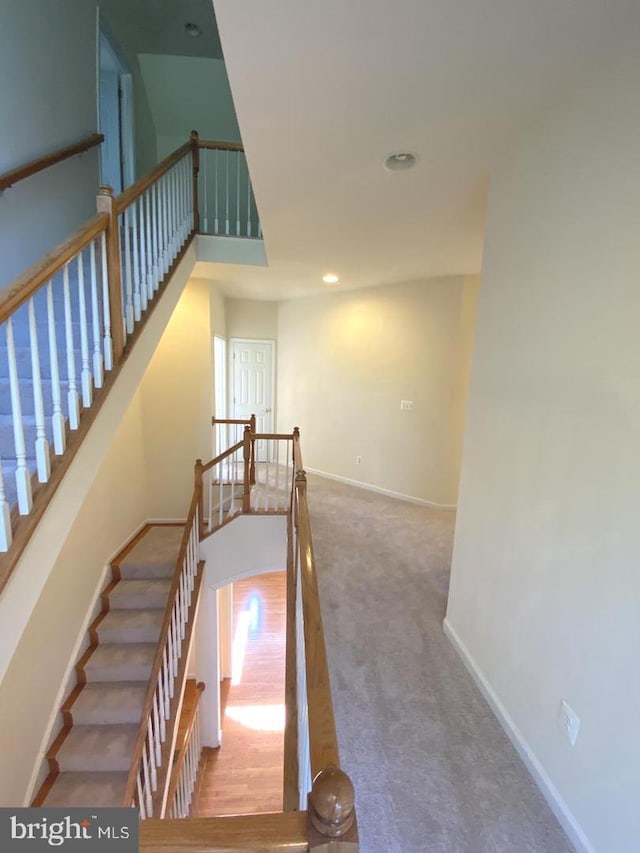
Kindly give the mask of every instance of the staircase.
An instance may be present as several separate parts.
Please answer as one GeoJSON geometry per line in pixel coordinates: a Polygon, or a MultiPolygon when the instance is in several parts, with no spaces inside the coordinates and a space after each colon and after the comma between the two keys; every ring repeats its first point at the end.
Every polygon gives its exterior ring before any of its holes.
{"type": "Polygon", "coordinates": [[[182,525],[148,525],[125,549],[112,565],[112,580],[102,593],[102,611],[89,629],[89,646],[76,666],[77,683],[61,708],[65,725],[47,754],[50,772],[32,805],[52,807],[90,806],[101,807],[123,805],[125,790],[149,679],[183,533],[182,525]]]}

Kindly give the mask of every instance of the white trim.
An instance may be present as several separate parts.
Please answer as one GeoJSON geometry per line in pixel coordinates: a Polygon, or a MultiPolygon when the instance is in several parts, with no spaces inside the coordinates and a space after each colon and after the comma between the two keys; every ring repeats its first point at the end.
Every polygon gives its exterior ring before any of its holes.
{"type": "Polygon", "coordinates": [[[337,481],[366,490],[378,493],[401,500],[442,510],[451,511],[456,511],[457,504],[441,504],[436,502],[407,495],[377,486],[334,474],[311,468],[305,465],[304,470],[308,472],[328,479],[337,481]]]}
{"type": "Polygon", "coordinates": [[[596,853],[595,849],[587,837],[558,790],[529,746],[502,703],[481,671],[467,648],[446,617],[443,623],[443,631],[450,641],[507,735],[519,756],[528,770],[563,829],[579,853],[596,853]]]}

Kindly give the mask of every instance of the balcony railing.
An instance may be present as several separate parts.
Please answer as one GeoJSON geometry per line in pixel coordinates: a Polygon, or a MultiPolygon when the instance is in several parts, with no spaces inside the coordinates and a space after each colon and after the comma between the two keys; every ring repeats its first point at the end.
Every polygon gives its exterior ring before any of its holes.
{"type": "Polygon", "coordinates": [[[254,237],[261,233],[242,146],[203,140],[194,132],[189,140],[117,198],[108,187],[101,187],[97,197],[97,215],[0,293],[0,588],[1,592],[129,352],[177,264],[203,224],[207,233],[254,237]]]}

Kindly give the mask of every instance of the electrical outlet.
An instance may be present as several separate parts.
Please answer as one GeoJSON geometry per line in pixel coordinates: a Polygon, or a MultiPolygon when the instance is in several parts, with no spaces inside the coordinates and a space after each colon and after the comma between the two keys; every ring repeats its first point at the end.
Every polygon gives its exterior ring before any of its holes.
{"type": "Polygon", "coordinates": [[[413,410],[413,401],[407,400],[401,400],[400,407],[402,411],[409,411],[413,410]]]}
{"type": "Polygon", "coordinates": [[[362,458],[360,455],[357,455],[356,458],[356,464],[361,464],[362,458]]]}
{"type": "Polygon", "coordinates": [[[563,699],[560,706],[558,721],[560,727],[563,731],[572,746],[575,746],[580,728],[580,719],[567,702],[563,699]]]}

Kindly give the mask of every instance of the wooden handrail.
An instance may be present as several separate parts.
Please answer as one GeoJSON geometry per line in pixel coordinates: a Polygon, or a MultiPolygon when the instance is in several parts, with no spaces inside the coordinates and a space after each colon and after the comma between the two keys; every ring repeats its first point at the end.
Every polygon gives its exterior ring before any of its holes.
{"type": "Polygon", "coordinates": [[[177,760],[174,763],[171,770],[171,776],[168,787],[168,792],[166,800],[168,804],[172,803],[180,779],[180,775],[185,761],[187,752],[193,731],[194,724],[196,720],[201,696],[205,689],[205,683],[199,682],[196,686],[196,694],[193,707],[189,713],[182,743],[176,743],[174,752],[177,756],[177,760]]]}
{"type": "Polygon", "coordinates": [[[339,755],[320,605],[315,562],[306,494],[306,481],[304,470],[296,473],[296,486],[298,510],[298,539],[300,554],[300,580],[302,591],[309,728],[311,771],[312,778],[331,765],[339,768],[339,755]]]}
{"type": "Polygon", "coordinates": [[[97,236],[107,229],[109,218],[107,214],[100,213],[82,226],[71,236],[34,264],[14,280],[10,286],[0,292],[0,323],[5,322],[11,314],[23,304],[46,282],[50,279],[93,240],[97,236]]]}
{"type": "Polygon", "coordinates": [[[200,499],[198,488],[195,488],[189,509],[176,565],[176,569],[168,596],[158,641],[150,673],[148,687],[141,713],[141,723],[135,743],[123,802],[123,806],[130,806],[133,800],[142,757],[142,753],[147,736],[149,718],[152,713],[155,692],[171,621],[176,596],[179,588],[182,569],[191,533],[193,522],[200,499]]]}
{"type": "Polygon", "coordinates": [[[0,192],[41,171],[64,160],[82,153],[104,142],[104,136],[99,133],[93,133],[81,141],[59,149],[47,155],[33,160],[22,166],[6,172],[0,175],[0,192]]]}
{"type": "Polygon", "coordinates": [[[181,851],[196,853],[231,853],[238,850],[251,851],[255,853],[304,853],[308,852],[307,816],[306,812],[291,812],[242,815],[224,817],[163,820],[151,819],[140,822],[139,850],[149,853],[160,851],[167,853],[177,853],[181,851]]]}
{"type": "Polygon", "coordinates": [[[215,150],[242,152],[244,152],[244,146],[240,143],[228,142],[224,141],[206,140],[199,139],[198,144],[200,148],[215,150]]]}
{"type": "Polygon", "coordinates": [[[202,474],[209,470],[221,461],[239,450],[243,447],[243,441],[240,441],[208,462],[202,465],[202,474]]]}
{"type": "Polygon", "coordinates": [[[191,143],[187,142],[170,154],[163,160],[150,172],[141,178],[114,199],[114,205],[118,214],[127,208],[153,184],[167,172],[180,160],[191,151],[191,143]]]}
{"type": "Polygon", "coordinates": [[[252,420],[248,419],[220,419],[212,416],[212,425],[220,424],[227,425],[250,425],[252,420]]]}

